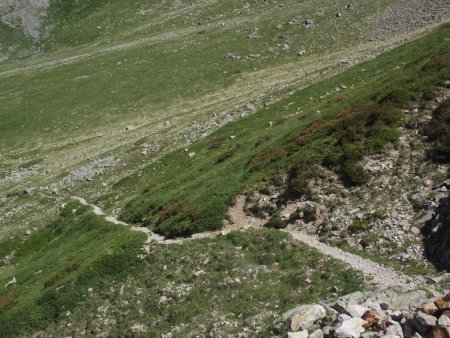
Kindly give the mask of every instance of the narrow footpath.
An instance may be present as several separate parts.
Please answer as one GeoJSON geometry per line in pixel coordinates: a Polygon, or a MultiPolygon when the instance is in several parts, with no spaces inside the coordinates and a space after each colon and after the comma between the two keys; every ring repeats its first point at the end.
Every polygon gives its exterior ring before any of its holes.
{"type": "MultiPolygon", "coordinates": [[[[285,230],[293,239],[316,249],[326,255],[350,265],[352,268],[361,272],[372,281],[380,286],[385,287],[404,285],[417,285],[423,282],[422,278],[414,277],[410,277],[392,269],[383,266],[370,260],[320,242],[318,238],[299,231],[291,230],[285,230]]],[[[146,233],[148,237],[147,243],[155,242],[166,245],[181,244],[186,241],[204,238],[213,238],[220,235],[225,235],[234,230],[248,228],[260,228],[265,221],[246,215],[244,208],[244,196],[239,196],[235,204],[230,210],[230,214],[232,222],[221,231],[207,232],[196,234],[188,238],[171,239],[167,239],[159,235],[144,227],[140,227],[130,226],[130,230],[134,231],[146,233]]],[[[106,215],[99,206],[88,203],[84,198],[78,197],[72,197],[82,204],[91,207],[95,215],[103,216],[105,220],[111,223],[119,225],[129,226],[127,223],[120,221],[114,216],[106,215]]]]}

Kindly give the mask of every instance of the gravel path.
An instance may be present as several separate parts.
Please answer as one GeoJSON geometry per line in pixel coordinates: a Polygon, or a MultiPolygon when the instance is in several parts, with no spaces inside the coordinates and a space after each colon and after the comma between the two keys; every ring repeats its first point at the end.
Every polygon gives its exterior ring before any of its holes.
{"type": "MultiPolygon", "coordinates": [[[[317,238],[298,231],[290,230],[285,230],[295,240],[303,243],[318,250],[322,253],[333,258],[348,264],[354,269],[359,271],[378,285],[385,287],[410,284],[420,284],[423,280],[418,277],[413,278],[405,275],[390,268],[385,267],[368,259],[365,259],[357,255],[349,253],[338,248],[330,246],[321,242],[317,238]]],[[[263,222],[263,219],[256,223],[254,218],[248,216],[243,209],[245,202],[244,196],[239,196],[235,205],[229,210],[234,224],[227,226],[221,231],[207,232],[196,234],[189,238],[171,239],[167,239],[155,233],[144,227],[130,227],[131,230],[145,233],[148,237],[147,243],[155,242],[161,244],[169,245],[176,244],[181,244],[188,240],[207,238],[213,238],[220,235],[225,235],[233,230],[251,227],[254,228],[259,228],[263,222]]],[[[115,224],[123,225],[127,226],[128,224],[118,220],[116,217],[107,215],[97,206],[89,203],[83,198],[74,196],[73,198],[82,204],[91,207],[96,215],[104,217],[106,221],[115,224]]]]}
{"type": "Polygon", "coordinates": [[[302,242],[320,251],[320,252],[333,258],[349,264],[353,268],[362,272],[366,276],[372,278],[374,282],[384,287],[409,284],[416,282],[420,282],[420,279],[414,279],[392,269],[384,267],[379,264],[367,259],[365,259],[357,255],[349,253],[338,248],[330,246],[321,242],[317,238],[298,231],[286,231],[296,240],[302,242]]]}

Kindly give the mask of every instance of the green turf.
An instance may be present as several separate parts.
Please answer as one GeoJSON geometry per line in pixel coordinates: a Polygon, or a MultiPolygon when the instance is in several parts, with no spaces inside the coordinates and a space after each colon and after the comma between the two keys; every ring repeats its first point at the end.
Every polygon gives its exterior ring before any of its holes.
{"type": "Polygon", "coordinates": [[[219,228],[233,199],[239,192],[262,185],[269,185],[281,174],[290,171],[289,190],[295,194],[307,193],[301,190],[315,174],[315,165],[328,165],[350,184],[363,184],[367,178],[358,163],[364,154],[382,150],[384,144],[395,141],[398,136],[396,126],[401,117],[400,112],[410,100],[419,98],[422,92],[438,86],[449,76],[448,42],[444,38],[450,29],[450,25],[445,25],[431,35],[381,56],[374,60],[356,67],[343,74],[298,92],[286,99],[263,109],[256,114],[226,126],[207,138],[189,147],[189,151],[179,150],[150,165],[137,174],[128,177],[117,183],[111,195],[116,198],[118,193],[124,199],[134,193],[141,194],[126,205],[121,217],[125,221],[138,224],[146,221],[159,233],[169,236],[185,235],[219,228]],[[316,97],[328,92],[334,93],[322,101],[316,97]],[[286,117],[291,113],[300,110],[305,111],[297,117],[286,117]],[[349,89],[338,92],[334,89],[344,83],[349,89]],[[210,147],[218,139],[222,140],[220,147],[210,147]],[[437,67],[432,66],[438,56],[442,63],[437,67]],[[188,157],[188,152],[196,154],[192,157],[188,157]],[[275,122],[269,129],[269,121],[275,122]],[[307,137],[304,143],[299,137],[307,137]]]}
{"type": "MultiPolygon", "coordinates": [[[[196,332],[200,333],[200,324],[210,329],[223,315],[244,325],[246,320],[262,312],[271,311],[278,315],[295,305],[332,296],[333,287],[338,288],[341,295],[364,288],[362,276],[341,263],[326,257],[304,245],[299,245],[290,240],[287,234],[272,230],[233,232],[224,237],[187,242],[182,245],[169,246],[152,244],[142,253],[143,235],[127,231],[125,227],[112,225],[86,211],[86,207],[72,203],[62,210],[61,218],[32,235],[21,244],[13,241],[1,242],[1,255],[7,253],[13,247],[17,247],[15,257],[6,265],[0,281],[0,336],[17,338],[43,329],[56,336],[72,334],[82,330],[92,333],[107,332],[112,336],[132,335],[131,326],[136,323],[152,323],[148,336],[159,335],[183,324],[185,328],[176,335],[180,337],[196,332]],[[90,315],[99,311],[105,303],[105,316],[116,324],[106,326],[90,315]],[[17,279],[17,285],[3,287],[13,276],[17,279]],[[167,303],[160,304],[162,294],[169,299],[167,303]]],[[[225,328],[223,332],[233,333],[238,328],[225,328]]],[[[269,330],[272,324],[270,319],[264,326],[269,330]]]]}

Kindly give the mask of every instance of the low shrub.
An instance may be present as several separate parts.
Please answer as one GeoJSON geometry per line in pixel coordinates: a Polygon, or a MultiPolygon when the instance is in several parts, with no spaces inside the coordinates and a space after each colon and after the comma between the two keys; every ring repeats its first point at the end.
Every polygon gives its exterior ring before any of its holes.
{"type": "Polygon", "coordinates": [[[355,220],[348,228],[348,229],[350,232],[351,233],[356,233],[365,231],[369,229],[369,222],[366,220],[355,220]]]}
{"type": "Polygon", "coordinates": [[[221,147],[226,139],[226,136],[220,136],[215,139],[209,144],[209,149],[216,149],[221,147]]]}
{"type": "Polygon", "coordinates": [[[282,148],[267,148],[257,152],[250,160],[247,165],[250,171],[258,171],[263,169],[267,167],[272,163],[280,159],[286,155],[286,151],[282,148]]]}
{"type": "Polygon", "coordinates": [[[234,144],[230,146],[227,151],[220,155],[216,162],[220,163],[223,162],[234,155],[237,151],[240,145],[234,144]]]}
{"type": "Polygon", "coordinates": [[[317,220],[317,211],[315,207],[310,205],[306,205],[303,209],[303,219],[305,223],[308,223],[313,222],[317,220]]]}
{"type": "Polygon", "coordinates": [[[397,86],[392,88],[381,96],[378,100],[378,103],[392,105],[396,107],[406,107],[410,101],[415,98],[411,94],[405,87],[397,86]]]}
{"type": "Polygon", "coordinates": [[[269,220],[264,226],[268,228],[281,229],[285,228],[287,226],[287,222],[284,221],[281,217],[279,213],[274,213],[269,220]]]}
{"type": "Polygon", "coordinates": [[[7,307],[12,306],[15,301],[15,300],[19,295],[19,291],[20,290],[16,289],[9,292],[2,296],[0,296],[0,311],[2,311],[6,309],[7,307]]]}

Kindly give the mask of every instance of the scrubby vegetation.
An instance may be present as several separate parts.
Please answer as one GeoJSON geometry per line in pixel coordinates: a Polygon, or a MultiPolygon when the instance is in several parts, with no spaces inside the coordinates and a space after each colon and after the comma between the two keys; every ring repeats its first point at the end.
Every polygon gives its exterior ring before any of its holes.
{"type": "Polygon", "coordinates": [[[281,229],[285,228],[287,226],[287,222],[283,220],[278,212],[276,213],[274,213],[269,220],[264,226],[268,228],[281,229]]]}
{"type": "MultiPolygon", "coordinates": [[[[361,274],[305,245],[300,245],[281,230],[288,224],[279,211],[289,199],[303,198],[290,220],[297,220],[299,228],[315,227],[325,216],[324,208],[314,198],[320,195],[314,184],[335,182],[324,194],[334,194],[344,182],[346,192],[356,191],[374,177],[363,166],[366,156],[394,149],[406,110],[434,97],[437,88],[450,78],[449,23],[426,36],[360,65],[360,61],[400,42],[387,31],[374,42],[367,42],[376,31],[366,23],[392,13],[392,0],[359,1],[358,6],[323,0],[319,7],[314,1],[189,1],[51,0],[47,16],[42,13],[41,40],[28,38],[18,29],[0,22],[0,58],[7,56],[16,60],[0,61],[0,337],[49,336],[161,336],[169,331],[174,337],[219,336],[245,331],[251,336],[270,336],[268,330],[277,316],[295,305],[331,298],[365,288],[361,274]],[[151,230],[171,239],[222,228],[231,204],[242,194],[247,194],[245,211],[257,217],[271,217],[262,229],[235,231],[223,236],[156,243],[139,230],[151,230]],[[106,215],[97,216],[87,207],[71,200],[75,194],[102,208],[106,215]],[[149,229],[129,229],[126,224],[114,224],[116,216],[125,222],[149,229]],[[18,60],[34,51],[36,57],[18,60]]],[[[430,156],[437,162],[448,160],[448,101],[438,108],[424,133],[435,146],[430,156]]],[[[360,247],[381,243],[380,234],[369,232],[371,217],[385,217],[375,212],[343,225],[355,236],[367,232],[360,247]]],[[[416,26],[399,27],[403,21],[391,28],[403,39],[417,36],[416,26]]],[[[406,124],[417,127],[419,120],[412,115],[406,124]]],[[[437,171],[432,179],[442,181],[444,174],[437,171]]],[[[426,207],[419,195],[416,206],[426,207]]],[[[427,11],[435,12],[435,7],[425,3],[427,11]]],[[[437,14],[430,21],[443,19],[437,14]]]]}
{"type": "MultiPolygon", "coordinates": [[[[416,100],[420,100],[424,92],[434,90],[449,77],[450,69],[445,52],[448,48],[441,38],[450,28],[448,24],[429,36],[404,46],[365,64],[355,67],[343,74],[294,94],[288,98],[261,110],[257,116],[251,116],[226,126],[206,139],[193,145],[190,151],[195,151],[196,156],[190,159],[183,150],[166,156],[161,162],[148,166],[142,174],[142,178],[135,177],[126,179],[136,185],[145,180],[153,182],[152,191],[137,197],[127,204],[121,216],[124,221],[140,224],[144,219],[155,225],[154,230],[169,237],[188,235],[200,231],[219,229],[229,206],[236,195],[247,187],[263,187],[276,181],[287,193],[288,198],[309,194],[309,182],[323,166],[333,169],[347,186],[362,185],[371,178],[361,165],[364,156],[383,151],[386,144],[395,143],[399,135],[398,127],[403,123],[403,110],[416,100]],[[185,218],[182,212],[166,220],[160,219],[161,212],[182,199],[185,210],[196,210],[185,218]],[[342,83],[346,83],[353,88],[343,94],[339,90],[327,100],[311,101],[311,97],[323,92],[331,91],[342,83]],[[306,112],[296,117],[291,117],[288,123],[276,123],[268,127],[270,121],[284,119],[289,113],[286,107],[291,110],[301,106],[306,112]],[[271,178],[282,177],[283,173],[288,173],[287,187],[283,187],[283,180],[271,178]],[[231,134],[235,136],[236,140],[230,139],[231,134]],[[397,70],[401,63],[401,74],[397,70]],[[359,80],[354,82],[356,76],[359,80]]],[[[125,193],[124,187],[130,188],[130,183],[117,185],[117,193],[125,193]]]]}

